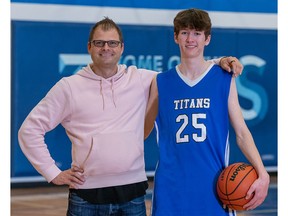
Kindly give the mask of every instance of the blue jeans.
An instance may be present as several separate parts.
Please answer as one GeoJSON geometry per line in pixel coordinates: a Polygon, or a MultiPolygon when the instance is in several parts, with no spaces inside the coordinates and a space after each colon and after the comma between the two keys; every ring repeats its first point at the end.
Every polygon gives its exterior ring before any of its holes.
{"type": "Polygon", "coordinates": [[[69,201],[68,205],[67,216],[146,216],[145,196],[142,196],[134,199],[129,202],[118,204],[92,204],[86,201],[79,197],[76,193],[70,191],[69,196],[69,201]]]}

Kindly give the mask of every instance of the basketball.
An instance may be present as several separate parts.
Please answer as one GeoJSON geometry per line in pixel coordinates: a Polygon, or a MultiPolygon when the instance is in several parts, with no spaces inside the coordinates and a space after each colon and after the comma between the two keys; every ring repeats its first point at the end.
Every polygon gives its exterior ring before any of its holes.
{"type": "Polygon", "coordinates": [[[258,177],[257,173],[253,166],[248,164],[238,162],[240,163],[235,163],[230,165],[223,170],[219,176],[217,182],[217,193],[220,200],[224,204],[229,208],[235,210],[246,210],[242,207],[251,200],[253,196],[247,200],[245,198],[247,192],[252,184],[258,177]]]}

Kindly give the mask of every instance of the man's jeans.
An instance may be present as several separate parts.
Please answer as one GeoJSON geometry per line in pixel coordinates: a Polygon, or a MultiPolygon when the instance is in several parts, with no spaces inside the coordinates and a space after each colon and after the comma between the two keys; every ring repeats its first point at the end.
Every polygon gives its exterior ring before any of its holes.
{"type": "Polygon", "coordinates": [[[146,209],[144,196],[139,197],[129,202],[118,204],[92,204],[86,201],[79,197],[76,193],[70,191],[69,196],[69,201],[67,213],[67,216],[146,216],[146,209]]]}

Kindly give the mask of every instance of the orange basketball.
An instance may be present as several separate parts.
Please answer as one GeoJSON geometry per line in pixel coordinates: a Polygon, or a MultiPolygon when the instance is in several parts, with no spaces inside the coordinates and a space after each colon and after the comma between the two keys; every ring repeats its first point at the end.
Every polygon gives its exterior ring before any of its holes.
{"type": "Polygon", "coordinates": [[[224,169],[221,173],[218,178],[217,185],[217,193],[220,200],[224,204],[229,208],[235,210],[244,210],[243,206],[252,199],[252,197],[248,200],[245,199],[247,192],[252,184],[258,177],[257,173],[253,166],[245,163],[235,163],[230,165],[224,169]]]}

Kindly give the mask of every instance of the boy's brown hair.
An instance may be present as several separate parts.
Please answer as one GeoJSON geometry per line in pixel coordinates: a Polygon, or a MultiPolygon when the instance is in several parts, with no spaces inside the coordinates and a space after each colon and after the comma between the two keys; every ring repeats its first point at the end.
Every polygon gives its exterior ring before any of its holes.
{"type": "Polygon", "coordinates": [[[211,21],[209,15],[206,11],[198,9],[193,8],[191,9],[184,10],[179,12],[174,19],[174,32],[177,36],[179,34],[180,30],[188,28],[189,29],[194,29],[198,31],[204,31],[205,37],[207,38],[211,33],[211,28],[212,26],[211,21]]]}

